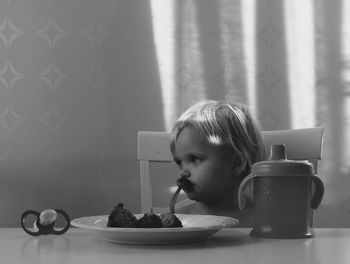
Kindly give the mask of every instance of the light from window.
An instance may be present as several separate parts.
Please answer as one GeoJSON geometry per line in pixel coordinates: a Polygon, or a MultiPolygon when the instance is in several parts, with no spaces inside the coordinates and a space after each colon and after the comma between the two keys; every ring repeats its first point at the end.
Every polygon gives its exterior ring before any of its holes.
{"type": "Polygon", "coordinates": [[[315,126],[315,69],[314,24],[314,12],[312,0],[284,0],[286,35],[286,47],[289,97],[290,101],[291,124],[292,128],[312,127],[315,126]]]}

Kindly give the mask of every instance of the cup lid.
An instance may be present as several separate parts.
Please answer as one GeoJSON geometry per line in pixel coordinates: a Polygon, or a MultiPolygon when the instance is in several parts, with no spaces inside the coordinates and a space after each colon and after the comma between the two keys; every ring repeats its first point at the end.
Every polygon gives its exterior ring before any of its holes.
{"type": "Polygon", "coordinates": [[[284,144],[279,144],[277,145],[271,145],[268,160],[255,163],[252,167],[252,173],[256,176],[297,176],[314,175],[314,170],[313,166],[309,161],[304,161],[288,160],[286,154],[286,149],[284,144]]]}

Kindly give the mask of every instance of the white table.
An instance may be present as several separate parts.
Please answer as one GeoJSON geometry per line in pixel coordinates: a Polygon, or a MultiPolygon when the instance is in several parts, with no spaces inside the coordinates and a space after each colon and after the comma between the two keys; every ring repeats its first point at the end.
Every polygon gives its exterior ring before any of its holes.
{"type": "Polygon", "coordinates": [[[231,263],[249,263],[286,264],[290,263],[345,264],[350,264],[350,229],[339,228],[335,229],[315,229],[315,238],[307,239],[263,239],[253,238],[249,236],[250,229],[235,228],[222,230],[203,242],[180,245],[153,246],[147,245],[123,245],[103,241],[93,233],[80,229],[71,228],[66,234],[58,236],[53,235],[36,237],[31,237],[18,228],[0,228],[0,264],[41,263],[66,263],[89,263],[100,264],[119,263],[123,264],[134,263],[146,264],[167,263],[231,263]]]}

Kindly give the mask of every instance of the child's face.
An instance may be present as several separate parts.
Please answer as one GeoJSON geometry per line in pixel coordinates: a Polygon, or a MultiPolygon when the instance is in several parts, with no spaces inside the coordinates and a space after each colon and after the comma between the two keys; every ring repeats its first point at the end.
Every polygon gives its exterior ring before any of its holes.
{"type": "Polygon", "coordinates": [[[224,147],[210,144],[192,127],[185,127],[180,133],[175,143],[174,154],[174,159],[181,171],[180,176],[185,178],[183,189],[190,199],[210,204],[224,201],[229,202],[226,200],[232,201],[233,198],[234,182],[233,178],[234,166],[233,158],[228,155],[223,154],[224,150],[224,147]]]}

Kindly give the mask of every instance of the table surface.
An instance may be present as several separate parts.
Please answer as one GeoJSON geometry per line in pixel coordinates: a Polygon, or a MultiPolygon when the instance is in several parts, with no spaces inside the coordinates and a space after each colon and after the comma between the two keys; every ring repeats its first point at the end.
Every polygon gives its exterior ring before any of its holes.
{"type": "Polygon", "coordinates": [[[315,229],[315,237],[307,239],[270,239],[254,238],[249,235],[250,229],[240,228],[223,229],[206,240],[201,242],[179,245],[123,245],[104,241],[94,233],[87,230],[72,228],[65,234],[57,236],[53,235],[31,237],[18,228],[0,228],[0,263],[8,264],[33,263],[68,263],[153,263],[239,263],[260,264],[265,263],[272,264],[277,263],[292,264],[315,263],[319,264],[326,263],[334,263],[341,264],[350,263],[350,229],[346,228],[328,229],[315,229]]]}

